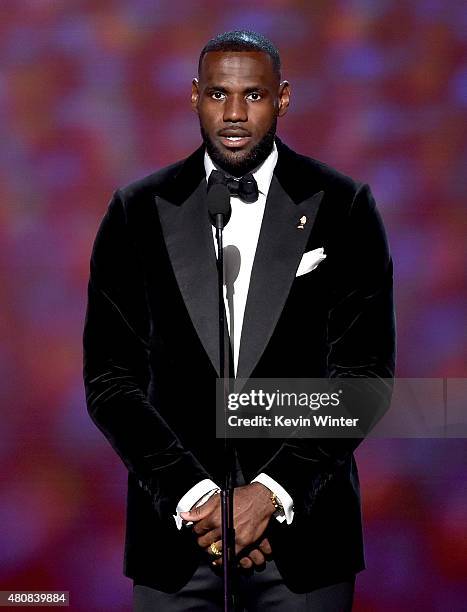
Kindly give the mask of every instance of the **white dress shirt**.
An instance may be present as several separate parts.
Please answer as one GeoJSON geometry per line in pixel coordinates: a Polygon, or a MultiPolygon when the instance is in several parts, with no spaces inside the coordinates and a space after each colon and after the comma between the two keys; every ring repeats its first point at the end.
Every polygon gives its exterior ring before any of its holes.
{"type": "MultiPolygon", "coordinates": [[[[229,332],[233,353],[235,375],[237,370],[242,327],[251,274],[267,197],[278,156],[275,142],[272,151],[266,160],[252,172],[258,184],[259,196],[255,203],[245,203],[240,198],[231,196],[230,201],[232,211],[230,219],[223,232],[224,268],[225,283],[224,288],[224,298],[229,332]]],[[[195,504],[198,506],[205,502],[210,496],[219,491],[219,487],[209,478],[198,483],[187,492],[178,503],[174,517],[179,530],[183,523],[179,512],[188,512],[195,504]]],[[[277,520],[290,524],[293,519],[293,500],[282,486],[266,474],[261,473],[251,482],[260,482],[276,494],[284,509],[284,515],[276,515],[277,520]]],[[[213,169],[218,169],[205,151],[204,163],[207,181],[213,169]]],[[[217,243],[215,239],[215,228],[213,228],[213,237],[217,256],[217,243]]]]}

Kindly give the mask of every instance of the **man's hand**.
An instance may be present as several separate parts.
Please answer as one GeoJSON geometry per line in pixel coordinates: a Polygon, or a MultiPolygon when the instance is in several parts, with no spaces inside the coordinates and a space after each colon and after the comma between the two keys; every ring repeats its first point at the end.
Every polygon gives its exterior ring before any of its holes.
{"type": "MultiPolygon", "coordinates": [[[[259,542],[258,546],[253,549],[244,557],[240,561],[240,565],[247,568],[253,565],[262,565],[265,561],[265,555],[271,554],[271,548],[268,541],[262,537],[269,521],[274,511],[274,507],[271,501],[269,489],[260,483],[254,482],[234,489],[234,517],[235,539],[235,552],[237,556],[242,550],[259,542]]],[[[215,542],[217,547],[221,549],[221,524],[220,495],[214,495],[204,504],[186,513],[181,513],[182,518],[187,521],[192,521],[196,524],[193,529],[198,536],[198,544],[208,552],[211,544],[215,542]]],[[[218,559],[214,563],[218,565],[222,562],[218,559]]]]}
{"type": "MultiPolygon", "coordinates": [[[[264,565],[268,557],[273,553],[269,542],[267,538],[263,538],[257,545],[257,547],[249,550],[248,554],[242,552],[239,561],[239,565],[246,569],[250,569],[253,565],[258,566],[264,565]]],[[[219,566],[222,565],[222,557],[213,561],[213,565],[219,566]]]]}

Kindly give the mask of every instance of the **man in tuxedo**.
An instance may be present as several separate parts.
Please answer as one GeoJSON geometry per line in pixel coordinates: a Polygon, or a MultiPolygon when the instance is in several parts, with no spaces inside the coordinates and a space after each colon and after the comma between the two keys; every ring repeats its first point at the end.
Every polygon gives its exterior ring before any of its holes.
{"type": "MultiPolygon", "coordinates": [[[[206,203],[208,188],[219,182],[229,187],[232,215],[224,233],[226,268],[225,304],[232,357],[232,374],[242,378],[392,378],[394,367],[394,318],[392,296],[392,264],[382,222],[369,188],[315,160],[295,153],[276,137],[276,120],[287,112],[290,99],[290,83],[281,80],[279,54],[270,41],[256,33],[235,30],[208,41],[200,56],[198,78],[192,81],[192,105],[199,118],[203,143],[191,156],[115,192],[96,237],[92,255],[84,339],[84,378],[89,413],[129,469],[124,573],[134,581],[134,610],[222,610],[222,582],[220,578],[220,508],[218,486],[223,483],[223,442],[215,436],[215,380],[220,376],[216,249],[206,203]]],[[[352,453],[359,440],[290,439],[236,440],[234,520],[238,566],[236,587],[239,605],[249,610],[351,610],[355,576],[364,566],[358,474],[352,453]]]]}

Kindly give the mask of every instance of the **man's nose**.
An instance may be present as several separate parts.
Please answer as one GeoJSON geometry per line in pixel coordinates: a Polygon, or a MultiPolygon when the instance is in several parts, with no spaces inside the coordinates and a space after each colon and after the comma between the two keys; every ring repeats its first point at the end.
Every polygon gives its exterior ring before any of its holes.
{"type": "Polygon", "coordinates": [[[247,107],[247,103],[243,96],[234,96],[236,95],[227,97],[224,107],[224,113],[223,118],[224,122],[243,122],[247,121],[248,117],[247,107]]]}

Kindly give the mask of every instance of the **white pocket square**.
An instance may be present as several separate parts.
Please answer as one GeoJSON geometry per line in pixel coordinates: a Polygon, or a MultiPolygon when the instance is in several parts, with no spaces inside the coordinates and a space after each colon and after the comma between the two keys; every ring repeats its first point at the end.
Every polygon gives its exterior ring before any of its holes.
{"type": "Polygon", "coordinates": [[[325,248],[321,247],[305,253],[304,254],[301,260],[296,273],[297,277],[305,274],[315,269],[326,257],[324,253],[324,249],[325,248]]]}

